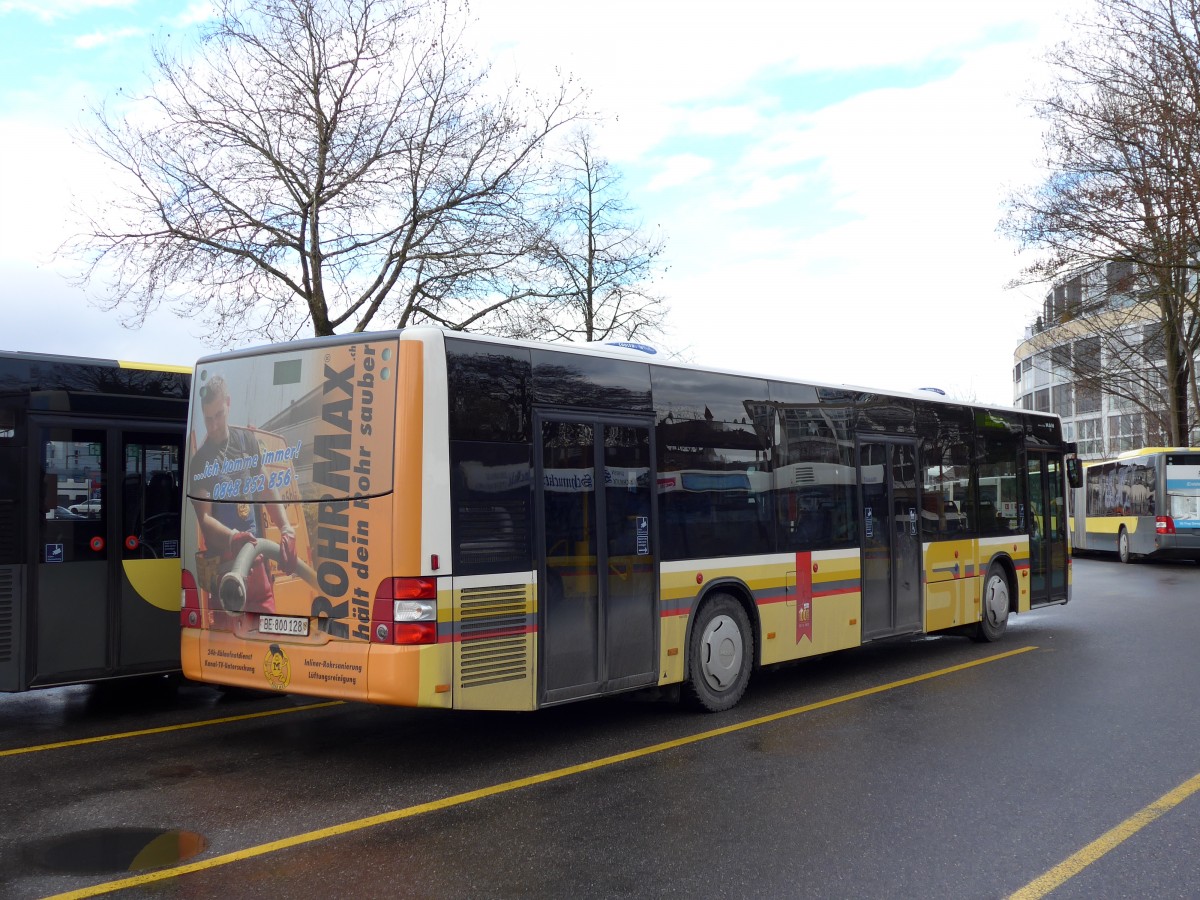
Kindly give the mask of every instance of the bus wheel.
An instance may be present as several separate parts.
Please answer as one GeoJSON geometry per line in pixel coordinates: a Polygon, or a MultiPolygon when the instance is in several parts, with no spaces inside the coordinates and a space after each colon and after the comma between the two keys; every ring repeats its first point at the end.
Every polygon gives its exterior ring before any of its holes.
{"type": "Polygon", "coordinates": [[[1008,579],[1001,565],[993,563],[990,567],[984,584],[981,621],[976,625],[972,638],[979,642],[993,642],[998,640],[1005,634],[1010,610],[1010,591],[1008,579]]]}
{"type": "Polygon", "coordinates": [[[734,706],[741,698],[749,682],[752,667],[754,646],[752,633],[746,612],[734,598],[726,594],[715,594],[702,606],[692,630],[688,660],[689,681],[685,686],[684,699],[689,706],[711,712],[724,711],[734,706]]]}
{"type": "Polygon", "coordinates": [[[1130,548],[1130,541],[1127,529],[1122,525],[1119,530],[1118,539],[1118,556],[1121,563],[1128,564],[1132,562],[1133,557],[1130,548]]]}

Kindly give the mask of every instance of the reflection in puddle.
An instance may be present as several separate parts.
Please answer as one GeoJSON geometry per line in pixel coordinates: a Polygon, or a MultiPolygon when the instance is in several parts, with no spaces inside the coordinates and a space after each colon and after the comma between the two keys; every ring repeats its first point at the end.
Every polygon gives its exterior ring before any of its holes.
{"type": "Polygon", "coordinates": [[[32,848],[33,856],[39,865],[56,871],[75,874],[97,874],[155,869],[179,863],[197,856],[207,848],[207,842],[202,835],[191,831],[136,828],[110,828],[90,830],[45,841],[32,848]]]}

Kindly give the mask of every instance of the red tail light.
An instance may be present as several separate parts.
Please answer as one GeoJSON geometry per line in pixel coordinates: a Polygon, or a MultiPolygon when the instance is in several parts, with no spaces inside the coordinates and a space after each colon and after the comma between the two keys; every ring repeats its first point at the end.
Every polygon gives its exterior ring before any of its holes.
{"type": "Polygon", "coordinates": [[[416,577],[412,578],[392,577],[383,580],[378,587],[372,607],[371,642],[376,643],[403,644],[431,644],[437,642],[437,578],[416,577]]]}
{"type": "Polygon", "coordinates": [[[1156,519],[1156,534],[1175,534],[1176,530],[1173,518],[1166,516],[1158,516],[1156,519]]]}
{"type": "Polygon", "coordinates": [[[181,611],[180,622],[182,628],[200,628],[202,618],[200,609],[199,594],[194,575],[185,567],[181,573],[181,611]]]}

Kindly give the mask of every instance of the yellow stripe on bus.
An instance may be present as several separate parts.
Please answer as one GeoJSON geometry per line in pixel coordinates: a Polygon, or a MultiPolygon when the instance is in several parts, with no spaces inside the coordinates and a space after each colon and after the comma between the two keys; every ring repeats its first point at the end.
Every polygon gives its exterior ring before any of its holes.
{"type": "Polygon", "coordinates": [[[121,360],[117,360],[118,364],[120,368],[165,372],[192,375],[192,368],[165,364],[136,362],[121,360]]]}
{"type": "Polygon", "coordinates": [[[275,852],[450,808],[532,786],[550,782],[771,723],[799,715],[956,673],[1038,649],[1034,646],[1027,646],[991,656],[760,717],[587,762],[446,797],[441,799],[295,835],[204,860],[99,884],[53,896],[45,900],[79,900],[129,888],[142,886],[266,855],[275,852]]]}

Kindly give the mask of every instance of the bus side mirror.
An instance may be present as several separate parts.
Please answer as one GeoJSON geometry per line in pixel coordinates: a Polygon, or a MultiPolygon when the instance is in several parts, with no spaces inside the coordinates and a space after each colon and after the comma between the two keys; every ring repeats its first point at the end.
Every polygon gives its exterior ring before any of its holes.
{"type": "Polygon", "coordinates": [[[1077,456],[1068,456],[1065,460],[1068,484],[1071,488],[1076,489],[1082,487],[1083,483],[1082,472],[1082,464],[1077,456]]]}

